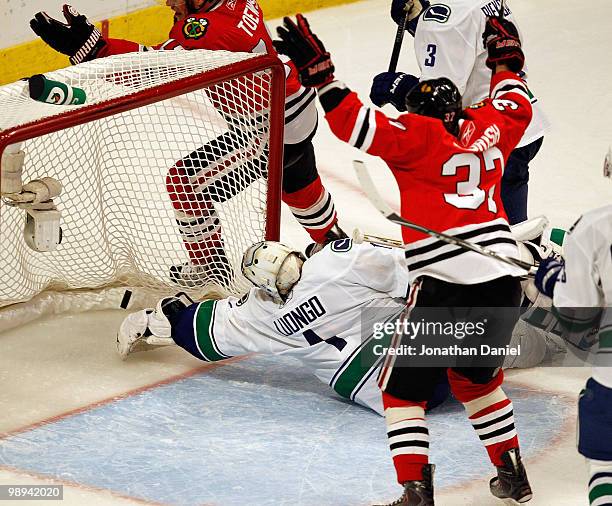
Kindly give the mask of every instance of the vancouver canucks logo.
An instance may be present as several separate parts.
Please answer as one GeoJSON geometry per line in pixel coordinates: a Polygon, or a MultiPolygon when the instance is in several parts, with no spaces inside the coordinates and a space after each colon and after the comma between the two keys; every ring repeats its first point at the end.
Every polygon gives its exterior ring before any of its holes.
{"type": "Polygon", "coordinates": [[[423,21],[434,21],[440,23],[446,23],[451,15],[451,9],[449,6],[442,4],[434,4],[429,7],[423,16],[423,21]]]}
{"type": "Polygon", "coordinates": [[[204,36],[207,30],[208,24],[208,20],[203,18],[190,17],[185,20],[183,28],[183,33],[185,37],[189,39],[193,39],[197,40],[204,36]]]}

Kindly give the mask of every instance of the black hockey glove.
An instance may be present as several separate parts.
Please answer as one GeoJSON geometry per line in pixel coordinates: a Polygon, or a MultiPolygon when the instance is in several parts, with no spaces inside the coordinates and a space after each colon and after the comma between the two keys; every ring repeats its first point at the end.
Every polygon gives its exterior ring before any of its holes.
{"type": "Polygon", "coordinates": [[[509,20],[497,17],[488,17],[485,30],[483,34],[483,43],[488,52],[488,56],[486,60],[487,67],[494,71],[497,64],[506,64],[510,70],[516,73],[520,72],[524,65],[524,55],[522,49],[518,31],[515,25],[509,20]]]}
{"type": "Polygon", "coordinates": [[[377,106],[381,107],[388,103],[392,104],[399,112],[406,112],[406,97],[411,89],[419,83],[419,79],[413,75],[396,72],[384,72],[374,77],[370,93],[370,99],[377,106]]]}
{"type": "Polygon", "coordinates": [[[305,86],[318,88],[333,81],[335,68],[329,54],[323,44],[311,30],[307,19],[300,14],[296,14],[296,23],[288,17],[284,17],[283,22],[284,26],[277,27],[277,33],[281,40],[275,40],[274,45],[279,53],[289,56],[298,69],[301,83],[305,86]]]}
{"type": "Polygon", "coordinates": [[[55,50],[68,56],[70,61],[73,65],[94,59],[100,50],[107,44],[100,32],[85,16],[80,14],[71,6],[64,4],[63,13],[67,23],[61,22],[52,18],[45,12],[38,12],[30,22],[31,29],[46,43],[55,50]]]}

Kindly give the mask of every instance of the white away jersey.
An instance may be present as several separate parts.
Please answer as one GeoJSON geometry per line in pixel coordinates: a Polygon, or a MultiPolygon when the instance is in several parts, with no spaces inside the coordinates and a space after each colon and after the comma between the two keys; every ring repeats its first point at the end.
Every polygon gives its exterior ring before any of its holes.
{"type": "Polygon", "coordinates": [[[568,325],[594,326],[600,323],[597,363],[608,365],[605,367],[595,367],[593,371],[593,379],[612,389],[612,217],[612,206],[607,206],[589,212],[583,215],[570,230],[564,242],[565,272],[561,274],[555,286],[553,302],[561,321],[565,320],[568,325]],[[583,320],[588,312],[578,313],[581,319],[577,321],[565,308],[605,308],[599,323],[599,311],[592,311],[595,320],[589,321],[583,320]]]}
{"type": "Polygon", "coordinates": [[[374,246],[369,243],[355,244],[349,238],[332,243],[304,263],[302,276],[285,304],[280,305],[262,290],[254,287],[241,299],[233,297],[217,301],[205,301],[199,304],[194,321],[197,347],[204,359],[213,361],[253,352],[281,354],[288,353],[300,359],[322,381],[330,385],[338,394],[382,413],[381,398],[376,385],[376,374],[382,357],[373,353],[373,345],[385,343],[370,336],[373,322],[382,322],[398,315],[404,307],[411,280],[402,249],[374,246]],[[362,326],[366,335],[362,337],[362,326]]]}
{"type": "MultiPolygon", "coordinates": [[[[485,28],[487,16],[495,15],[499,12],[500,0],[442,0],[441,4],[436,2],[423,13],[418,23],[415,35],[415,52],[421,72],[421,79],[429,79],[447,77],[452,80],[462,93],[464,108],[482,101],[489,96],[491,72],[485,65],[487,54],[482,38],[485,28]]],[[[539,105],[537,98],[531,97],[533,116],[530,124],[517,147],[524,146],[542,137],[550,125],[539,105]]],[[[516,23],[509,8],[506,1],[506,17],[516,23]]]]}

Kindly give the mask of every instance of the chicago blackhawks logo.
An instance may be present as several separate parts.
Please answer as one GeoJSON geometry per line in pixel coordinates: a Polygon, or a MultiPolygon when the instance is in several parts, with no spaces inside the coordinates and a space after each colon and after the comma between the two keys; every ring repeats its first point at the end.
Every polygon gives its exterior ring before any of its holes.
{"type": "Polygon", "coordinates": [[[196,40],[204,36],[207,30],[208,24],[208,20],[203,18],[188,17],[185,21],[183,28],[183,33],[186,38],[196,40]]]}

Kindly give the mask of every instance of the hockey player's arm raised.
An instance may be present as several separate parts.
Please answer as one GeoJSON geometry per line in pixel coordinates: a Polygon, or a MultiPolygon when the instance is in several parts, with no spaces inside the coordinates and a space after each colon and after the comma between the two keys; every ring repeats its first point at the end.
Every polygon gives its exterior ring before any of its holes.
{"type": "MultiPolygon", "coordinates": [[[[506,159],[519,141],[531,120],[532,114],[531,101],[527,87],[517,74],[524,66],[524,58],[518,33],[514,24],[507,20],[496,18],[488,18],[486,27],[483,37],[483,42],[488,54],[486,64],[493,72],[490,87],[490,103],[485,113],[490,116],[492,125],[501,131],[501,141],[496,142],[506,159]]],[[[479,114],[479,103],[465,110],[466,119],[472,119],[479,114]]],[[[464,138],[460,139],[465,146],[469,144],[464,138]]],[[[468,129],[463,127],[462,131],[467,133],[468,129]]],[[[494,136],[500,132],[490,132],[494,136]]]]}
{"type": "Polygon", "coordinates": [[[414,150],[415,144],[424,137],[415,135],[408,144],[406,132],[409,127],[409,121],[401,123],[388,118],[381,112],[364,105],[355,92],[351,91],[345,84],[335,79],[334,73],[335,69],[330,56],[323,44],[311,30],[305,17],[297,14],[296,22],[285,16],[283,26],[277,28],[277,33],[281,40],[274,42],[277,50],[289,56],[298,69],[303,86],[317,88],[321,105],[325,111],[327,120],[334,134],[340,139],[365,152],[393,162],[405,161],[414,150]]]}

